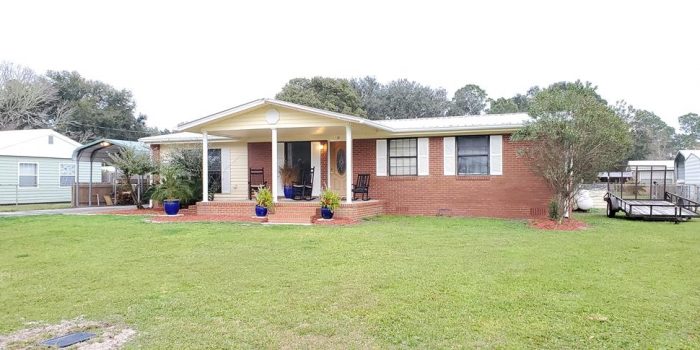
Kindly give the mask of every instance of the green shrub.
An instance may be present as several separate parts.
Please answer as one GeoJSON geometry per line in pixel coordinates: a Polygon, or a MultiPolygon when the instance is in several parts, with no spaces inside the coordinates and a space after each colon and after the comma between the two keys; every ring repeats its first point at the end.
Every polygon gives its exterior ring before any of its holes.
{"type": "Polygon", "coordinates": [[[555,220],[559,220],[560,216],[559,205],[557,201],[555,200],[551,200],[548,207],[548,215],[550,219],[555,220]]]}
{"type": "Polygon", "coordinates": [[[255,196],[257,205],[270,209],[274,206],[272,194],[269,188],[265,187],[260,187],[255,196]]]}
{"type": "Polygon", "coordinates": [[[341,199],[340,195],[327,188],[325,188],[320,196],[320,201],[321,207],[329,208],[332,212],[340,206],[340,199],[341,199]]]}

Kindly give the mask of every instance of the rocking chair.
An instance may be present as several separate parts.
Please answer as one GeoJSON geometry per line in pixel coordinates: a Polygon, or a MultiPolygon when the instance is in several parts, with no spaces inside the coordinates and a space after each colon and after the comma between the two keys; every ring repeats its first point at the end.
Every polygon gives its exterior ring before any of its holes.
{"type": "Polygon", "coordinates": [[[356,194],[362,194],[362,200],[365,201],[369,200],[370,174],[358,174],[357,181],[356,183],[352,185],[353,200],[357,199],[356,198],[356,194]]]}
{"type": "Polygon", "coordinates": [[[257,192],[260,187],[267,187],[267,183],[265,180],[264,172],[264,168],[249,168],[249,179],[248,183],[249,189],[249,200],[252,200],[253,194],[257,192]]]}
{"type": "Polygon", "coordinates": [[[293,195],[292,199],[297,200],[303,199],[308,201],[313,199],[312,196],[313,184],[314,172],[315,168],[313,167],[308,170],[303,170],[300,178],[300,182],[295,182],[293,185],[293,195]]]}

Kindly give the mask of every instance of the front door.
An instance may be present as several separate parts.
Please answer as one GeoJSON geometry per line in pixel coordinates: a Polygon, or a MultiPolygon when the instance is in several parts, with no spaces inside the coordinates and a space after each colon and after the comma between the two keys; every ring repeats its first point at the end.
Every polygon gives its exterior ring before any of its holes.
{"type": "Polygon", "coordinates": [[[330,142],[330,177],[331,189],[342,197],[345,197],[346,189],[346,149],[346,144],[343,140],[342,142],[330,142]]]}

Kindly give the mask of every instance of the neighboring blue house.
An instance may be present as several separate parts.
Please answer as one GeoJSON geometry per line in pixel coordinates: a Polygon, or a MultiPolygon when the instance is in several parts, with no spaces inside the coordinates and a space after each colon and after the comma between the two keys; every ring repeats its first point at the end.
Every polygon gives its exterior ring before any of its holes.
{"type": "MultiPolygon", "coordinates": [[[[49,129],[0,131],[0,205],[14,204],[72,202],[72,189],[75,182],[76,164],[72,157],[74,151],[80,144],[61,134],[49,129]]],[[[94,172],[93,180],[98,183],[101,179],[101,170],[100,164],[93,164],[94,172]]],[[[86,171],[80,174],[80,182],[88,182],[90,177],[86,171]]],[[[81,168],[89,168],[89,162],[81,162],[81,168]]]]}

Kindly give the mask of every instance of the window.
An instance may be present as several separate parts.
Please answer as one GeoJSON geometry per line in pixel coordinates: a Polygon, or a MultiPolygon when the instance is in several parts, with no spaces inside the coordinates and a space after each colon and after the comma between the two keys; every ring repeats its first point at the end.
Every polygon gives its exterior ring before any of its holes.
{"type": "Polygon", "coordinates": [[[19,163],[19,187],[38,187],[38,167],[37,163],[19,163]]]}
{"type": "Polygon", "coordinates": [[[462,136],[456,138],[457,154],[457,161],[458,175],[489,175],[489,136],[462,136]]]}
{"type": "Polygon", "coordinates": [[[53,135],[49,135],[48,138],[48,144],[54,144],[54,137],[53,135]]]}
{"type": "Polygon", "coordinates": [[[389,175],[417,175],[417,138],[408,138],[406,139],[390,139],[389,142],[388,152],[389,170],[389,175]]]}
{"type": "Polygon", "coordinates": [[[75,164],[67,163],[61,163],[59,166],[59,172],[60,180],[59,185],[63,187],[72,186],[75,181],[75,176],[76,171],[75,164]]]}
{"type": "Polygon", "coordinates": [[[209,191],[215,193],[221,193],[221,183],[222,179],[221,168],[222,170],[221,161],[221,149],[208,149],[208,165],[209,191]]]}

